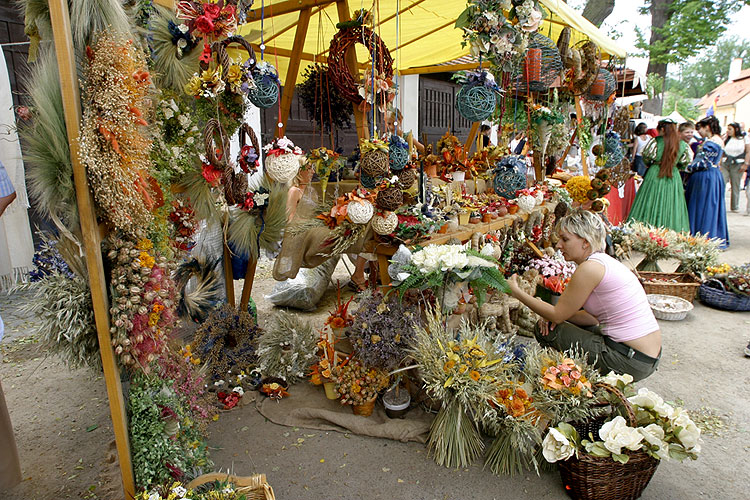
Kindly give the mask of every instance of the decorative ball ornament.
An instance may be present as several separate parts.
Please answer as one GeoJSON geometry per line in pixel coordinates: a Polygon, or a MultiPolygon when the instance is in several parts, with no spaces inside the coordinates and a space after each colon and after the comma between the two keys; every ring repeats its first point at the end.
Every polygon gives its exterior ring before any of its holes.
{"type": "Polygon", "coordinates": [[[403,194],[400,188],[396,186],[392,186],[381,189],[378,193],[376,199],[376,204],[379,209],[387,211],[394,211],[400,207],[403,202],[403,194]]]}
{"type": "Polygon", "coordinates": [[[456,95],[456,107],[459,113],[463,117],[471,122],[478,122],[489,118],[495,110],[497,103],[497,97],[495,91],[482,85],[472,84],[464,84],[456,95]]]}
{"type": "Polygon", "coordinates": [[[361,173],[368,176],[377,178],[385,175],[388,173],[389,165],[389,157],[388,153],[379,149],[376,149],[363,154],[360,160],[360,165],[361,173]]]}
{"type": "Polygon", "coordinates": [[[406,165],[409,159],[409,155],[408,148],[405,148],[397,146],[390,146],[389,149],[389,157],[390,167],[392,171],[399,171],[403,169],[406,165]]]}
{"type": "Polygon", "coordinates": [[[516,203],[521,211],[528,212],[532,211],[536,205],[536,200],[534,196],[528,195],[523,195],[516,198],[516,203]]]}
{"type": "Polygon", "coordinates": [[[612,73],[605,69],[599,69],[599,72],[596,78],[585,94],[585,98],[590,101],[601,102],[607,101],[612,94],[616,91],[616,82],[612,73]]]}
{"type": "Polygon", "coordinates": [[[625,151],[622,145],[619,134],[615,132],[610,132],[606,135],[605,142],[605,153],[607,158],[605,165],[606,168],[612,168],[620,163],[625,155],[625,151]]]}
{"type": "Polygon", "coordinates": [[[351,201],[347,206],[347,216],[350,221],[355,224],[367,224],[372,219],[374,212],[374,208],[372,204],[364,199],[360,201],[351,201]]]}
{"type": "Polygon", "coordinates": [[[284,184],[293,179],[298,173],[300,166],[298,155],[291,153],[277,155],[270,155],[265,158],[265,172],[271,180],[284,184]]]}
{"type": "Polygon", "coordinates": [[[267,81],[260,77],[255,80],[256,84],[255,88],[251,89],[248,94],[248,98],[252,104],[261,109],[267,109],[273,106],[277,103],[279,96],[279,86],[273,81],[267,81]]]}
{"type": "Polygon", "coordinates": [[[515,192],[526,187],[526,164],[523,157],[514,155],[503,156],[497,163],[494,171],[493,186],[496,194],[507,199],[515,198],[515,192]]]}
{"type": "Polygon", "coordinates": [[[378,182],[378,179],[374,177],[363,174],[360,177],[360,182],[362,186],[366,189],[371,190],[375,188],[378,182]]]}
{"type": "Polygon", "coordinates": [[[385,216],[378,214],[372,218],[372,228],[375,233],[381,235],[387,235],[392,233],[398,225],[398,216],[393,212],[388,212],[385,216]]]}
{"type": "Polygon", "coordinates": [[[539,92],[546,92],[559,75],[563,68],[559,50],[555,43],[547,37],[535,31],[530,35],[527,50],[522,60],[515,64],[512,79],[514,90],[523,93],[528,91],[539,92]]]}
{"type": "Polygon", "coordinates": [[[404,190],[407,190],[413,186],[417,180],[419,173],[416,169],[411,168],[400,171],[398,174],[398,180],[400,188],[404,190]]]}

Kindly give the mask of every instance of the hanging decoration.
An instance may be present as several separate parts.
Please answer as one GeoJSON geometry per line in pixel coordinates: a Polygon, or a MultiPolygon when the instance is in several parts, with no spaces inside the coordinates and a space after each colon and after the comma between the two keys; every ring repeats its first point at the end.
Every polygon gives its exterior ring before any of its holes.
{"type": "Polygon", "coordinates": [[[373,138],[374,139],[361,141],[360,146],[360,158],[359,165],[362,174],[376,179],[387,174],[389,169],[389,148],[383,141],[373,138]]]}
{"type": "Polygon", "coordinates": [[[351,112],[350,101],[344,98],[338,88],[333,84],[328,65],[316,64],[307,66],[302,75],[302,83],[296,85],[296,93],[300,102],[307,112],[308,119],[314,120],[321,129],[330,132],[333,128],[346,129],[351,127],[351,112]]]}
{"type": "Polygon", "coordinates": [[[487,119],[494,113],[497,106],[498,96],[503,92],[497,85],[494,78],[489,72],[483,70],[469,71],[460,74],[456,81],[463,85],[456,96],[456,108],[462,116],[471,122],[478,122],[487,119]]]}
{"type": "Polygon", "coordinates": [[[306,165],[310,166],[318,177],[321,185],[322,196],[322,200],[325,201],[327,186],[331,173],[340,169],[345,164],[345,159],[341,158],[340,154],[322,147],[310,150],[307,154],[307,161],[306,165]]]}
{"type": "Polygon", "coordinates": [[[266,145],[263,149],[266,154],[264,165],[266,174],[270,179],[279,183],[284,184],[293,179],[297,174],[300,168],[300,160],[303,156],[303,152],[300,148],[295,146],[293,142],[285,136],[284,137],[275,139],[270,143],[266,145]]]}
{"type": "Polygon", "coordinates": [[[389,235],[396,229],[399,223],[398,216],[393,212],[387,212],[383,213],[379,213],[374,216],[372,220],[372,227],[374,232],[379,235],[389,235]]]}
{"type": "Polygon", "coordinates": [[[409,147],[407,142],[403,138],[396,134],[392,134],[389,139],[388,143],[390,170],[397,172],[403,169],[409,161],[409,147]]]}
{"type": "Polygon", "coordinates": [[[256,135],[250,124],[243,123],[239,130],[239,137],[240,149],[237,160],[237,163],[242,171],[247,174],[251,174],[255,173],[260,165],[259,159],[260,151],[259,143],[256,135]],[[250,143],[247,143],[249,137],[250,143]]]}
{"type": "Polygon", "coordinates": [[[114,227],[132,236],[141,228],[148,227],[152,219],[151,211],[156,208],[160,197],[158,185],[149,175],[151,142],[146,133],[147,123],[143,117],[148,112],[150,78],[142,52],[136,49],[132,41],[126,40],[108,32],[103,32],[94,45],[86,49],[84,110],[79,138],[81,162],[86,166],[87,173],[96,201],[99,215],[114,227]]]}
{"type": "Polygon", "coordinates": [[[552,40],[539,33],[532,33],[529,37],[528,47],[522,60],[518,61],[514,69],[512,82],[515,90],[521,93],[534,92],[546,92],[550,86],[559,76],[562,69],[562,63],[558,49],[552,40]]]}
{"type": "Polygon", "coordinates": [[[616,90],[616,82],[612,73],[606,69],[600,68],[597,76],[585,95],[586,99],[590,101],[601,102],[608,101],[616,90]]]}
{"type": "Polygon", "coordinates": [[[342,96],[356,105],[364,108],[375,105],[384,111],[386,105],[393,100],[396,91],[392,89],[393,67],[393,60],[387,48],[381,38],[365,25],[370,14],[365,11],[357,11],[352,21],[337,24],[338,31],[331,41],[328,58],[329,75],[342,96]],[[358,85],[348,66],[345,57],[348,50],[353,49],[357,43],[364,44],[373,62],[372,66],[365,75],[364,83],[358,85]],[[373,96],[373,87],[375,92],[373,96]]]}
{"type": "Polygon", "coordinates": [[[276,68],[268,62],[262,60],[255,65],[251,72],[255,83],[254,87],[249,90],[248,97],[250,102],[259,108],[266,109],[275,105],[278,101],[280,84],[276,68]]]}
{"type": "Polygon", "coordinates": [[[569,48],[563,58],[564,65],[566,70],[562,86],[574,95],[578,96],[584,94],[594,82],[597,77],[600,66],[601,56],[598,46],[594,42],[587,40],[578,43],[575,47],[569,48]]]}

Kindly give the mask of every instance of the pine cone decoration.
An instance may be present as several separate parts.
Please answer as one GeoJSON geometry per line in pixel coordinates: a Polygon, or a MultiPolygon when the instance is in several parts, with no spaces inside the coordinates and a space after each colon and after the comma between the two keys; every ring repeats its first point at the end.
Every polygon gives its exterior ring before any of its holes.
{"type": "Polygon", "coordinates": [[[403,195],[400,188],[394,186],[383,189],[378,192],[376,199],[376,205],[380,210],[391,211],[395,211],[403,202],[403,195]]]}
{"type": "Polygon", "coordinates": [[[389,156],[387,152],[380,150],[374,150],[364,154],[360,161],[360,167],[361,173],[368,176],[377,178],[386,175],[389,170],[389,156]]]}

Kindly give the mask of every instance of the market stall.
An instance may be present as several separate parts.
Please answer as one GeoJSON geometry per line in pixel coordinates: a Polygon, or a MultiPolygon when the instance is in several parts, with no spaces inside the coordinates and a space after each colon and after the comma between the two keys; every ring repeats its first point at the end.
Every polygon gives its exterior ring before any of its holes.
{"type": "MultiPolygon", "coordinates": [[[[29,11],[26,30],[35,36],[54,39],[54,52],[42,49],[32,80],[35,120],[26,135],[46,138],[32,143],[30,161],[40,174],[34,190],[59,233],[39,260],[39,305],[64,285],[75,291],[76,303],[51,302],[82,314],[65,324],[46,310],[46,342],[72,362],[104,371],[126,498],[169,498],[249,491],[273,498],[265,478],[190,477],[191,470],[211,469],[204,433],[214,414],[246,405],[257,390],[259,411],[283,425],[308,425],[426,443],[436,462],[449,467],[466,467],[483,456],[482,433],[494,439],[483,460],[493,474],[512,474],[559,461],[566,486],[586,488],[567,478],[591,460],[604,476],[630,460],[625,488],[636,498],[662,458],[696,459],[700,447],[691,419],[643,388],[637,392],[627,375],[606,374],[582,353],[537,346],[533,338],[542,318],[508,284],[554,303],[564,291],[576,267],[555,251],[556,225],[571,208],[584,208],[606,221],[608,198],[632,178],[622,142],[629,117],[614,105],[614,77],[601,60],[625,54],[562,2],[376,2],[373,9],[350,11],[347,2],[299,1],[253,5],[247,2],[139,2],[131,13],[113,0],[82,16],[80,2],[53,1],[49,11],[29,11]],[[407,70],[446,62],[466,53],[467,46],[477,63],[459,75],[455,107],[470,122],[495,121],[503,131],[496,147],[446,134],[433,146],[401,131],[395,80],[407,70]],[[336,306],[322,325],[283,312],[259,320],[251,298],[256,264],[264,253],[274,259],[274,278],[292,280],[302,270],[320,270],[324,287],[340,256],[355,254],[359,271],[368,259],[380,266],[365,293],[345,299],[339,289],[336,306]],[[354,110],[360,143],[350,162],[329,143],[304,153],[284,132],[302,60],[325,64],[329,87],[312,87],[321,110],[341,101],[354,110]],[[246,117],[251,107],[278,110],[274,139],[262,146],[246,117]],[[641,437],[618,447],[615,429],[590,442],[584,430],[598,421],[641,437]],[[562,167],[574,143],[580,147],[580,175],[562,167]],[[195,330],[186,339],[175,332],[184,325],[195,330]],[[244,280],[238,303],[234,280],[244,280]],[[75,189],[59,180],[73,177],[75,189]],[[383,411],[374,408],[382,393],[383,411]]],[[[626,257],[632,249],[646,253],[648,268],[667,256],[681,258],[687,273],[702,273],[715,263],[717,242],[632,224],[612,231],[615,251],[626,257]]],[[[664,277],[641,272],[644,286],[656,286],[664,277]]],[[[723,284],[741,286],[735,275],[723,284]]]]}

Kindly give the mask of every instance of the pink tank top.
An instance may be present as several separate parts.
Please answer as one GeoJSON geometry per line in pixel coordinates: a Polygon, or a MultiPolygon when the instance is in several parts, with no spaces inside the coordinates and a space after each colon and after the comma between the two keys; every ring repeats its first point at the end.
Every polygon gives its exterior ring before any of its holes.
{"type": "Polygon", "coordinates": [[[605,272],[601,281],[594,289],[584,304],[584,309],[598,319],[602,332],[613,340],[619,342],[630,341],[647,335],[659,329],[658,324],[648,303],[645,291],[634,274],[621,263],[615,259],[601,252],[591,254],[588,259],[598,262],[604,266],[605,272]]]}

